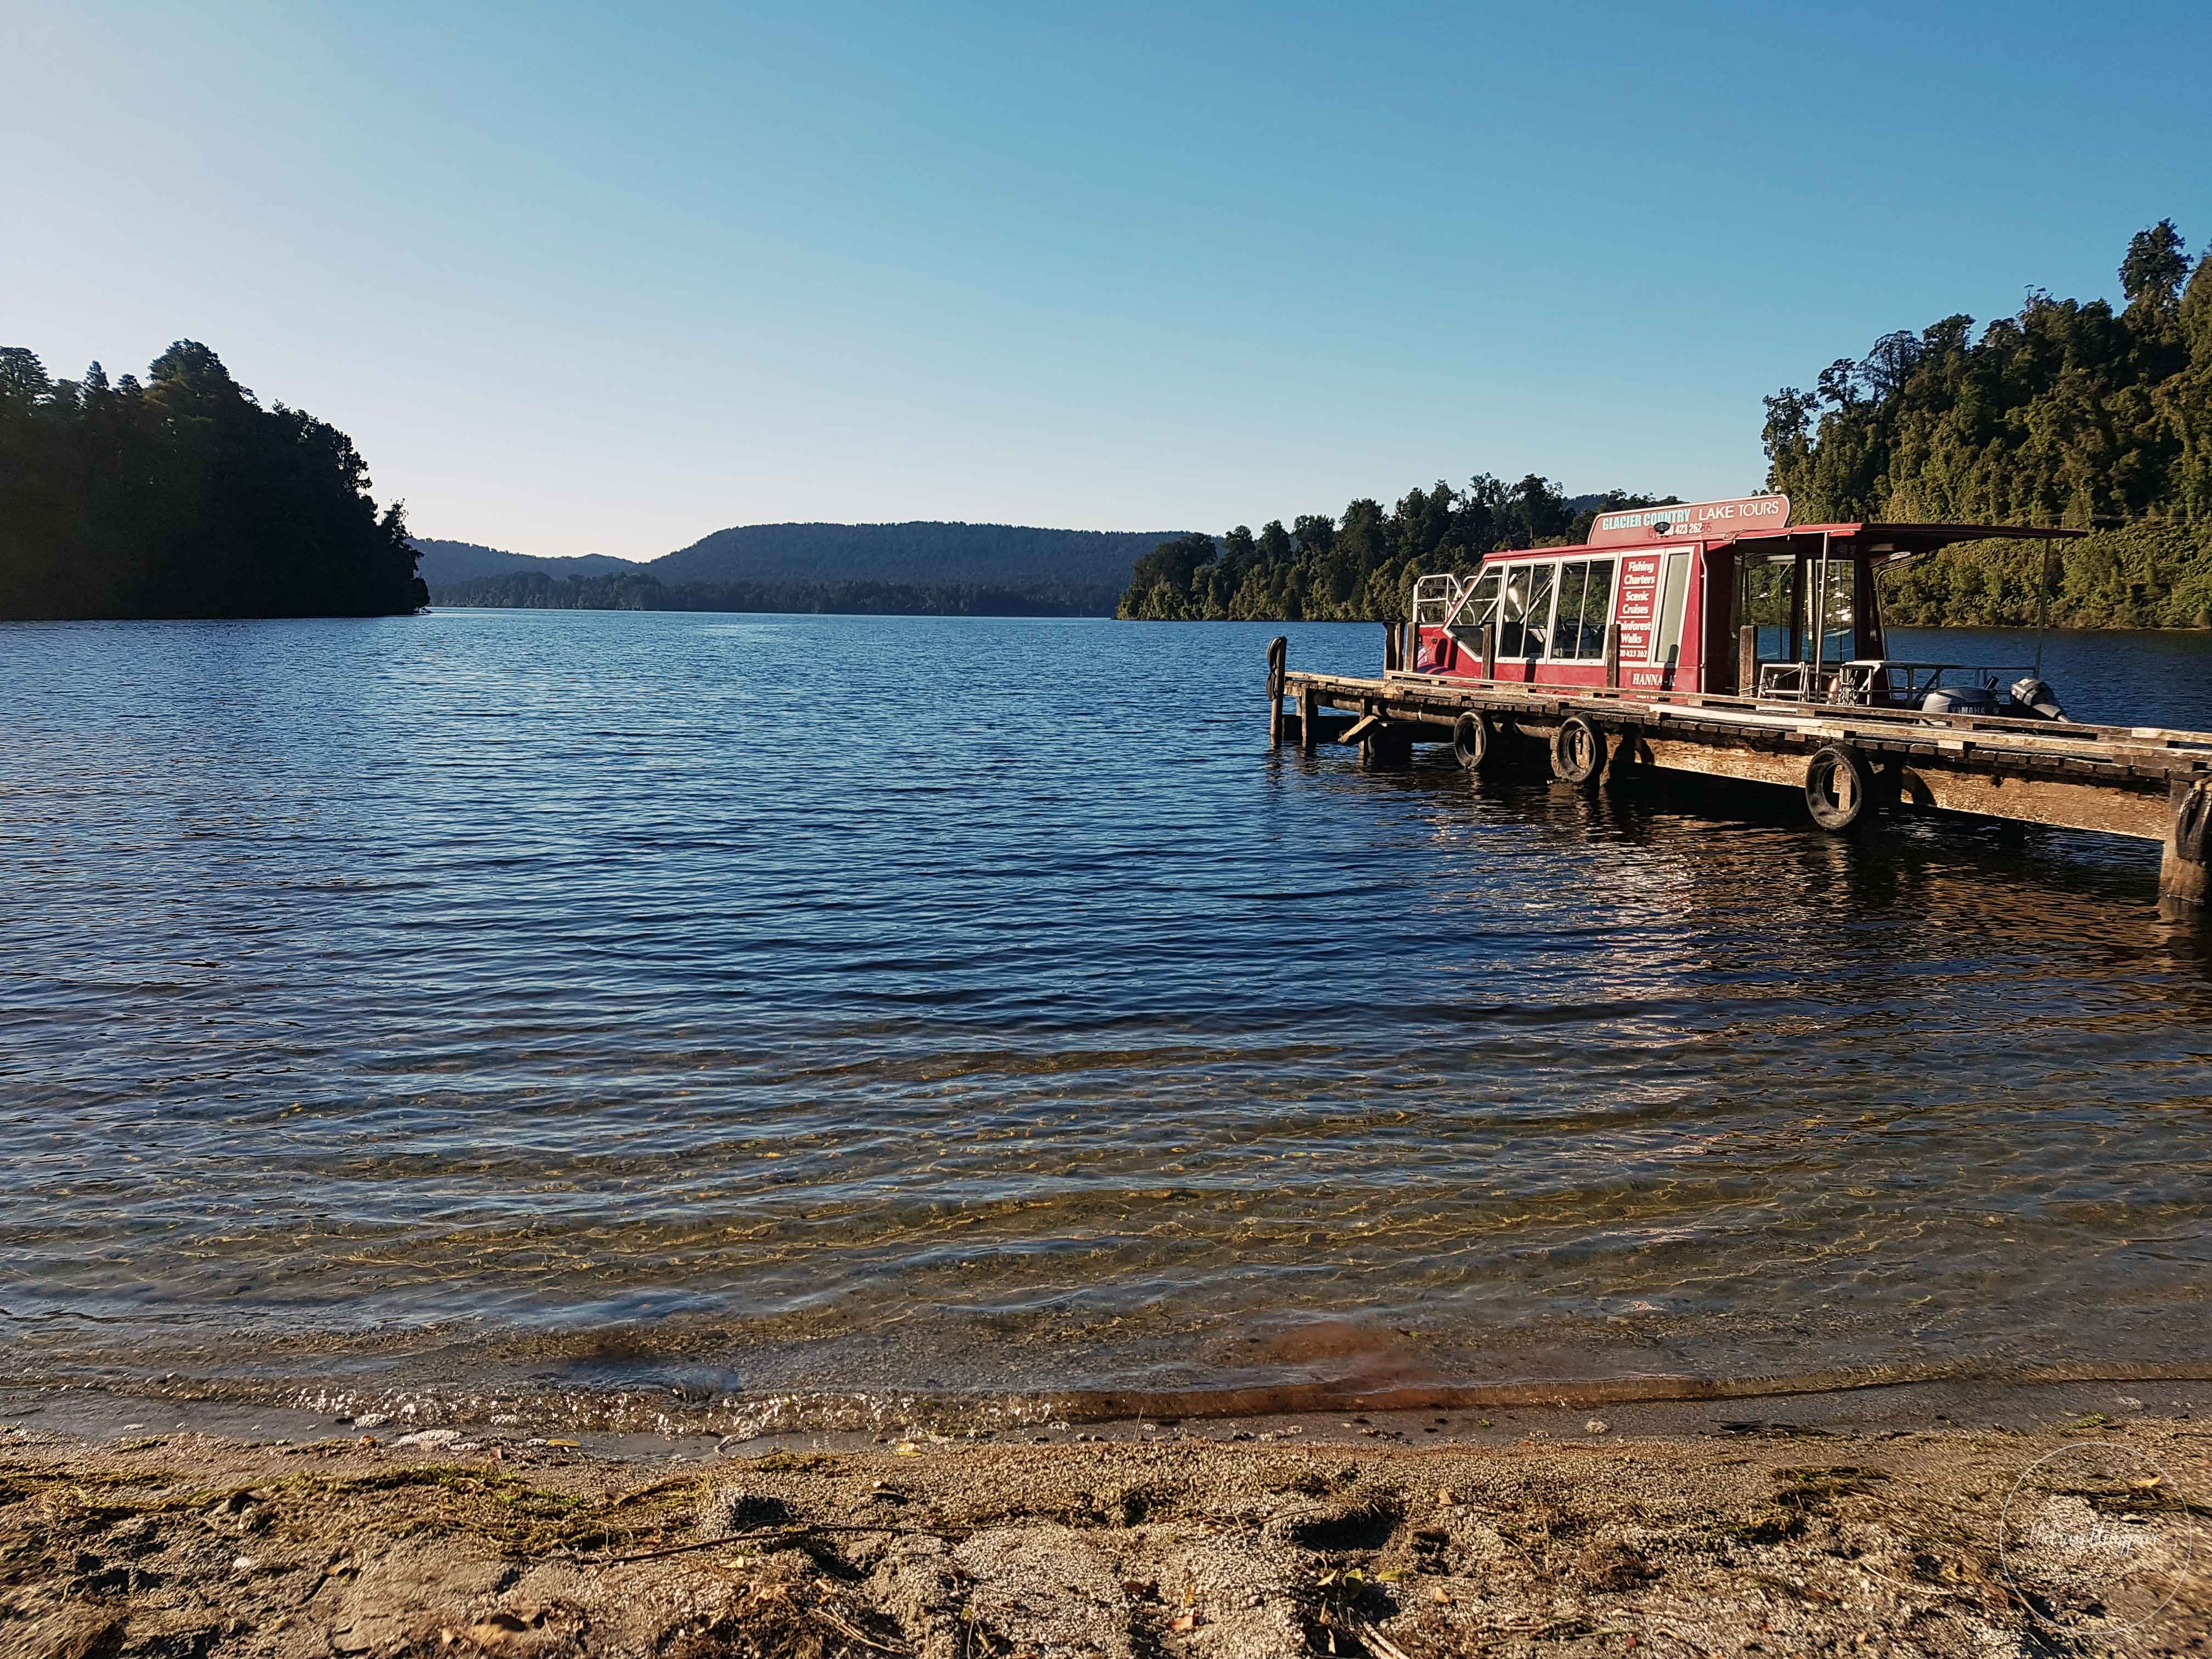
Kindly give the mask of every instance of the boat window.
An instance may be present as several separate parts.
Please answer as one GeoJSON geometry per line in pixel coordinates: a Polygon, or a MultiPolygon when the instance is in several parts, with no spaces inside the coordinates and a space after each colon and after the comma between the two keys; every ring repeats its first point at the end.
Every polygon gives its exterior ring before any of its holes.
{"type": "Polygon", "coordinates": [[[1654,640],[1651,661],[1673,665],[1679,658],[1691,557],[1687,550],[1668,554],[1665,568],[1659,628],[1654,640]]]}
{"type": "Polygon", "coordinates": [[[1586,629],[1595,628],[1594,648],[1586,648],[1584,655],[1603,658],[1607,631],[1613,622],[1614,560],[1593,561],[1583,616],[1586,629]]]}
{"type": "Polygon", "coordinates": [[[1828,561],[1826,591],[1822,620],[1820,661],[1837,665],[1856,657],[1856,584],[1855,562],[1847,556],[1839,555],[1828,561]]]}
{"type": "Polygon", "coordinates": [[[1479,653],[1482,647],[1483,629],[1494,620],[1503,573],[1498,567],[1486,569],[1476,581],[1474,593],[1450,626],[1449,631],[1463,647],[1479,653]]]}
{"type": "Polygon", "coordinates": [[[1786,659],[1789,651],[1793,560],[1787,556],[1755,556],[1738,551],[1735,608],[1728,637],[1732,647],[1740,629],[1747,624],[1758,629],[1758,654],[1762,660],[1786,659]]]}
{"type": "Polygon", "coordinates": [[[1498,655],[1504,658],[1539,659],[1545,657],[1557,564],[1550,561],[1508,568],[1505,573],[1502,595],[1498,655]]]}
{"type": "Polygon", "coordinates": [[[1580,613],[1588,581],[1589,561],[1573,561],[1560,565],[1558,586],[1559,592],[1549,654],[1555,659],[1573,659],[1578,656],[1580,613]]]}
{"type": "Polygon", "coordinates": [[[1565,659],[1599,659],[1604,656],[1606,632],[1610,617],[1613,562],[1610,560],[1574,561],[1561,566],[1557,607],[1552,633],[1552,657],[1565,659]]]}

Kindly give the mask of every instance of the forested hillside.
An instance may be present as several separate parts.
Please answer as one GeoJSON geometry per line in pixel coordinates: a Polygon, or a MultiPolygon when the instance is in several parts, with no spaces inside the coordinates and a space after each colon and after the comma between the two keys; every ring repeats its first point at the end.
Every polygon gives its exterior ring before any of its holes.
{"type": "Polygon", "coordinates": [[[1101,609],[1109,609],[1136,559],[1173,532],[1101,532],[948,522],[913,522],[895,524],[784,524],[726,528],[652,562],[650,572],[664,582],[874,581],[910,585],[975,583],[1023,587],[1036,583],[1111,590],[1101,609]]]}
{"type": "Polygon", "coordinates": [[[537,572],[550,576],[618,574],[640,568],[636,562],[605,555],[538,556],[518,554],[472,543],[416,537],[410,541],[420,559],[419,572],[434,592],[441,586],[473,582],[480,579],[537,572]]]}
{"type": "Polygon", "coordinates": [[[933,521],[870,525],[782,524],[732,527],[641,565],[590,555],[577,560],[533,559],[463,544],[423,544],[433,598],[441,604],[541,607],[837,611],[866,614],[1111,615],[1136,559],[1172,532],[1096,532],[933,521]]]}
{"type": "Polygon", "coordinates": [[[795,580],[665,583],[644,568],[631,567],[626,573],[562,578],[529,569],[432,589],[437,604],[532,609],[649,610],[867,615],[1101,616],[1109,613],[1111,592],[1091,585],[1075,587],[1045,580],[1012,587],[969,582],[898,583],[868,580],[795,580]]]}
{"type": "MultiPolygon", "coordinates": [[[[2075,626],[2212,626],[2212,259],[2191,264],[2175,225],[2166,220],[2134,237],[2118,272],[2124,305],[2057,299],[2035,289],[2016,316],[1996,319],[1976,337],[1972,317],[1954,314],[1921,331],[1886,334],[1863,359],[1833,362],[1808,392],[1790,386],[1767,398],[1764,436],[1772,488],[1790,495],[1796,520],[1954,520],[2080,526],[2096,533],[2066,546],[2051,608],[2054,623],[2075,626]]],[[[1883,591],[1892,621],[1929,623],[2020,623],[2033,621],[2042,550],[2033,544],[1987,543],[1942,553],[1887,576],[1883,591]]]]}
{"type": "Polygon", "coordinates": [[[1389,510],[1370,498],[1352,501],[1340,517],[1300,514],[1288,529],[1277,520],[1255,534],[1242,525],[1218,539],[1194,533],[1162,543],[1138,562],[1116,614],[1127,618],[1166,619],[1403,620],[1413,582],[1424,573],[1467,568],[1492,548],[1534,546],[1583,539],[1598,511],[1676,501],[1617,492],[1568,499],[1551,482],[1533,474],[1510,486],[1485,473],[1461,490],[1444,482],[1411,490],[1389,510]]]}
{"type": "Polygon", "coordinates": [[[52,379],[29,349],[0,347],[0,618],[197,617],[408,613],[427,601],[398,505],[378,512],[365,463],[344,433],[281,402],[264,409],[205,345],[179,340],[152,364],[143,384],[129,374],[112,385],[96,362],[81,381],[52,379]]]}

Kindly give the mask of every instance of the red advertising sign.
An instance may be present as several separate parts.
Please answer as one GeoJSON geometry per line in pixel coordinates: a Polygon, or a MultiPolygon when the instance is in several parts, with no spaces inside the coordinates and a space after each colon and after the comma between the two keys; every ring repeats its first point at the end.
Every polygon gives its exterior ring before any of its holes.
{"type": "Polygon", "coordinates": [[[1659,581],[1664,555],[1655,553],[1624,556],[1620,562],[1616,618],[1620,627],[1620,654],[1623,662],[1643,662],[1649,659],[1657,611],[1659,581]]]}
{"type": "Polygon", "coordinates": [[[1779,529],[1787,524],[1790,504],[1786,495],[1771,495],[1732,500],[1620,510],[1599,514],[1586,543],[1591,546],[1624,545],[1676,539],[1687,540],[1718,538],[1747,531],[1779,529]]]}

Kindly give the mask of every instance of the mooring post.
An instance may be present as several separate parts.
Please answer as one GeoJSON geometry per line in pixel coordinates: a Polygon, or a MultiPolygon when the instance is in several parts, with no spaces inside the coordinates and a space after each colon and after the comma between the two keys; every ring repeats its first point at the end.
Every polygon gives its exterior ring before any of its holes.
{"type": "Polygon", "coordinates": [[[1618,690],[1620,683],[1620,659],[1621,629],[1619,623],[1610,623],[1607,627],[1604,647],[1605,687],[1609,690],[1618,690]]]}
{"type": "Polygon", "coordinates": [[[2160,897],[2162,902],[2200,906],[2205,904],[2212,883],[2206,860],[2212,852],[2212,787],[2203,781],[2176,779],[2170,784],[2169,799],[2172,811],[2160,869],[2160,897]]]}
{"type": "Polygon", "coordinates": [[[1397,672],[1401,669],[1400,653],[1401,636],[1395,623],[1384,622],[1385,635],[1383,657],[1385,675],[1397,672]]]}
{"type": "Polygon", "coordinates": [[[1746,624],[1740,629],[1736,695],[1744,697],[1755,696],[1757,690],[1758,651],[1758,627],[1754,624],[1746,624]]]}
{"type": "Polygon", "coordinates": [[[1495,676],[1497,635],[1497,626],[1494,621],[1483,625],[1481,655],[1482,678],[1486,680],[1493,679],[1495,676]]]}
{"type": "Polygon", "coordinates": [[[1316,746],[1317,708],[1318,696],[1310,682],[1302,683],[1297,690],[1298,713],[1301,725],[1300,746],[1302,750],[1311,753],[1316,746]]]}
{"type": "Polygon", "coordinates": [[[1271,750],[1280,748],[1283,736],[1283,694],[1286,661],[1287,641],[1285,636],[1277,636],[1268,646],[1267,653],[1268,697],[1270,707],[1269,726],[1269,743],[1271,750]]]}

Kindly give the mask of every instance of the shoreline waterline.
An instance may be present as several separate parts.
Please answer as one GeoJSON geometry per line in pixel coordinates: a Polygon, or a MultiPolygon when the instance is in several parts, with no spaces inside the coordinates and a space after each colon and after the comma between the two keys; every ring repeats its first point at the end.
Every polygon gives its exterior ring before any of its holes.
{"type": "Polygon", "coordinates": [[[1185,1424],[1204,1432],[1334,1435],[1348,1418],[1423,1428],[1428,1421],[1554,1420],[1565,1431],[1589,1413],[1626,1413],[1656,1431],[1707,1428],[1754,1411],[1778,1412],[1801,1425],[1924,1420],[1943,1402],[1945,1420],[2021,1423],[2070,1403],[2085,1410],[2141,1392],[2185,1410],[2197,1397],[2212,1408],[2212,1361],[2153,1366],[2072,1364],[1991,1370],[1965,1364],[1823,1376],[1528,1378],[1504,1384],[1364,1386],[1352,1380],[1206,1389],[1062,1391],[1032,1395],[823,1389],[751,1395],[689,1395],[672,1389],[501,1388],[467,1377],[408,1388],[289,1382],[279,1378],[135,1378],[86,1371],[0,1376],[0,1420],[32,1409],[94,1437],[121,1421],[223,1433],[274,1417],[300,1433],[329,1432],[362,1420],[393,1432],[456,1428],[476,1435],[516,1430],[593,1437],[605,1446],[703,1440],[766,1448],[781,1444],[861,1444],[888,1433],[969,1436],[1080,1429],[1113,1435],[1185,1424]]]}

